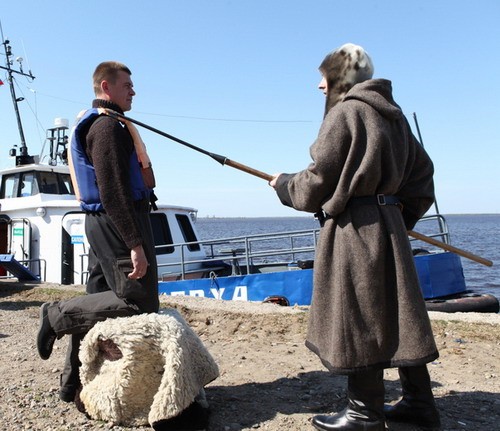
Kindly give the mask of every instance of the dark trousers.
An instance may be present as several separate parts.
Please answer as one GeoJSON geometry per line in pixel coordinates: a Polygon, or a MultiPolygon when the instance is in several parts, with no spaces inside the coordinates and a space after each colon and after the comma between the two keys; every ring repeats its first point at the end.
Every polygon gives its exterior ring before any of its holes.
{"type": "Polygon", "coordinates": [[[149,203],[145,201],[137,204],[135,209],[146,256],[150,265],[145,276],[138,280],[130,280],[127,276],[132,270],[130,251],[108,216],[104,213],[90,214],[86,215],[85,230],[93,253],[87,290],[88,295],[54,303],[49,306],[48,311],[49,322],[59,338],[65,335],[71,335],[69,342],[65,365],[61,377],[61,391],[73,394],[80,385],[79,374],[80,363],[78,357],[79,346],[86,333],[98,322],[109,318],[130,316],[135,314],[157,312],[159,308],[156,255],[149,217],[149,203]]]}

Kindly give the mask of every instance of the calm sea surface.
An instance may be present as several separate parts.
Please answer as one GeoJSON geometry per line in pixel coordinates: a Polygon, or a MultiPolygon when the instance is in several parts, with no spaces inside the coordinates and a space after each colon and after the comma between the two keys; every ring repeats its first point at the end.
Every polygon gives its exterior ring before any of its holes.
{"type": "MultiPolygon", "coordinates": [[[[452,215],[444,216],[450,233],[451,245],[492,261],[494,266],[488,267],[465,258],[461,257],[467,288],[479,292],[492,294],[500,299],[500,214],[482,214],[480,215],[452,215]]],[[[271,218],[199,218],[197,222],[197,229],[202,239],[224,238],[257,234],[281,232],[291,230],[303,230],[317,228],[319,223],[312,217],[273,217],[271,218]]],[[[429,222],[418,226],[414,230],[425,234],[432,234],[437,224],[429,222]]],[[[426,247],[419,242],[418,246],[426,247]]]]}

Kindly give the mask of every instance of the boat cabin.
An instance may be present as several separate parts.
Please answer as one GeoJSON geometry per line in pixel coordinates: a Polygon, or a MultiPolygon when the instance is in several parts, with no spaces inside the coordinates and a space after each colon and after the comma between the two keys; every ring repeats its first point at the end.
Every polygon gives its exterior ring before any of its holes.
{"type": "MultiPolygon", "coordinates": [[[[68,167],[64,165],[54,166],[35,163],[6,169],[1,172],[0,193],[0,254],[14,260],[26,269],[18,267],[21,277],[28,277],[31,272],[38,280],[66,284],[85,284],[88,274],[87,270],[89,246],[85,236],[84,225],[85,214],[81,210],[73,190],[68,167]]],[[[159,204],[157,211],[150,214],[154,235],[159,268],[158,275],[160,280],[176,279],[200,273],[203,269],[204,250],[197,243],[198,237],[194,223],[197,210],[185,207],[159,204]],[[186,243],[184,247],[176,247],[175,243],[186,243]]],[[[6,264],[0,265],[0,276],[17,275],[6,269],[13,267],[6,264]]]]}
{"type": "Polygon", "coordinates": [[[19,170],[9,173],[5,173],[2,177],[2,181],[0,191],[0,199],[5,199],[38,195],[39,193],[61,195],[74,195],[73,187],[68,173],[49,171],[43,171],[32,169],[20,171],[19,170]]]}

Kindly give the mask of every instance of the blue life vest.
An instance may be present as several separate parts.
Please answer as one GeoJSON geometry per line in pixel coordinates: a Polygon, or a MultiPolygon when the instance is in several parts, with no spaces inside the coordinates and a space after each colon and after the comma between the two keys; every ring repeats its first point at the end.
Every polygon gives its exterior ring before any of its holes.
{"type": "MultiPolygon", "coordinates": [[[[70,149],[71,154],[70,158],[71,170],[75,177],[73,181],[78,199],[81,207],[85,211],[96,212],[103,211],[103,207],[100,197],[95,174],[95,170],[88,158],[82,145],[81,139],[86,137],[80,136],[82,130],[89,122],[93,122],[100,114],[97,108],[92,108],[85,112],[76,125],[71,136],[70,149]]],[[[151,191],[145,186],[136,152],[134,148],[130,157],[130,175],[129,175],[133,200],[138,201],[145,198],[150,199],[151,191]]]]}

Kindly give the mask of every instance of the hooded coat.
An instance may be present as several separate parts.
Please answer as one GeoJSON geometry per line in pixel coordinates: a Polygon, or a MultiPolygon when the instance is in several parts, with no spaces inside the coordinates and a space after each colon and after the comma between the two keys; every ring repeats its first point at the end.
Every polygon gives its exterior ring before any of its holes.
{"type": "Polygon", "coordinates": [[[315,213],[323,210],[328,216],[321,230],[315,259],[314,286],[306,345],[319,356],[325,366],[332,372],[347,374],[366,369],[421,365],[434,360],[438,355],[419,282],[407,233],[432,204],[434,197],[432,161],[412,134],[408,123],[399,106],[393,101],[391,81],[382,79],[370,79],[352,85],[333,107],[328,108],[316,140],[310,149],[312,163],[304,170],[295,174],[279,175],[275,188],[282,203],[298,210],[315,213]],[[351,198],[373,196],[378,194],[392,195],[399,198],[402,206],[356,205],[350,203],[351,198]]]}

